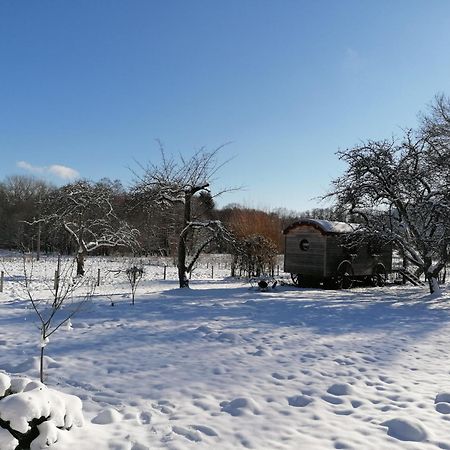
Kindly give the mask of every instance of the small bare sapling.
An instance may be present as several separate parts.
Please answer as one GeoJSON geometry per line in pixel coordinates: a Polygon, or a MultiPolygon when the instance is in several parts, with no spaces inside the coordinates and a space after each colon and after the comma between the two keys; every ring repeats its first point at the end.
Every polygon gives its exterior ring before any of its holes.
{"type": "Polygon", "coordinates": [[[135,301],[135,293],[138,286],[138,285],[142,279],[144,272],[144,268],[140,265],[134,265],[126,269],[126,274],[131,287],[132,299],[132,305],[134,305],[135,301]]]}
{"type": "Polygon", "coordinates": [[[72,260],[63,265],[58,257],[57,282],[44,284],[44,289],[40,289],[36,282],[31,280],[31,275],[33,271],[33,261],[30,262],[30,267],[24,262],[24,282],[23,287],[27,296],[38,319],[38,326],[40,333],[40,381],[44,383],[44,349],[49,344],[49,339],[57,330],[66,325],[67,329],[71,328],[71,318],[92,298],[95,288],[95,283],[87,277],[75,277],[76,270],[75,261],[72,260]]]}

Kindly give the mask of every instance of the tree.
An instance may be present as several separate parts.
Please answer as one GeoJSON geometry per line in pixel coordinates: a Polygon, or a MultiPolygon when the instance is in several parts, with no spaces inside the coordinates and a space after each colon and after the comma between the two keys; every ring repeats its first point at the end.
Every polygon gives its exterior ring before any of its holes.
{"type": "Polygon", "coordinates": [[[346,208],[349,213],[360,219],[364,224],[366,233],[392,243],[402,252],[406,259],[422,271],[428,280],[431,294],[439,289],[437,278],[448,259],[450,239],[450,186],[448,182],[448,169],[437,175],[442,170],[434,166],[438,150],[422,135],[408,131],[401,140],[368,141],[347,150],[338,152],[339,158],[347,163],[347,168],[342,176],[333,181],[333,190],[329,196],[335,197],[340,205],[346,208]]]}
{"type": "Polygon", "coordinates": [[[133,247],[137,246],[138,231],[132,228],[123,220],[118,217],[114,200],[114,189],[108,184],[103,182],[95,183],[84,180],[62,186],[63,187],[56,191],[48,206],[48,210],[41,220],[52,224],[57,231],[61,230],[66,233],[76,248],[77,275],[83,275],[86,255],[98,249],[118,247],[133,247]]]}
{"type": "Polygon", "coordinates": [[[257,277],[268,273],[272,270],[277,253],[277,248],[273,241],[264,236],[256,234],[253,234],[237,240],[236,244],[234,247],[234,267],[238,267],[241,272],[247,273],[249,277],[255,276],[257,277]]]}
{"type": "Polygon", "coordinates": [[[40,381],[44,383],[44,352],[45,348],[49,342],[49,338],[65,324],[70,323],[70,319],[91,299],[95,288],[95,283],[88,284],[88,282],[80,278],[73,279],[73,262],[60,267],[60,260],[58,257],[58,266],[53,286],[47,286],[47,290],[50,292],[51,300],[41,299],[42,292],[37,293],[33,288],[32,274],[33,270],[33,262],[31,259],[31,267],[27,268],[27,262],[24,256],[23,262],[24,274],[24,280],[23,287],[35,313],[39,321],[40,341],[40,381]],[[76,300],[73,298],[77,291],[87,285],[87,292],[76,300]]]}
{"type": "Polygon", "coordinates": [[[0,183],[0,244],[9,248],[24,249],[22,248],[31,249],[35,246],[39,253],[41,237],[41,231],[40,226],[32,227],[27,226],[27,223],[39,218],[42,203],[50,195],[54,188],[45,182],[29,176],[16,176],[7,176],[4,182],[0,183]]]}
{"type": "Polygon", "coordinates": [[[144,268],[141,263],[139,266],[135,264],[126,269],[126,275],[131,287],[132,301],[132,305],[136,304],[135,303],[135,294],[138,286],[144,274],[144,268]]]}
{"type": "Polygon", "coordinates": [[[206,219],[201,214],[193,215],[193,207],[197,198],[203,193],[201,200],[207,205],[211,205],[211,199],[204,195],[210,193],[210,184],[217,172],[223,165],[218,162],[217,156],[222,146],[210,152],[203,148],[195,152],[193,156],[187,159],[181,156],[177,159],[172,156],[167,156],[161,144],[160,148],[162,160],[159,165],[150,163],[147,167],[142,167],[143,172],[142,176],[137,175],[137,180],[133,193],[146,205],[152,207],[156,204],[163,209],[169,209],[181,204],[180,215],[180,227],[178,235],[177,256],[178,275],[180,288],[189,287],[189,277],[200,254],[204,251],[214,242],[222,238],[231,239],[230,235],[220,220],[206,219]]]}
{"type": "Polygon", "coordinates": [[[226,215],[226,223],[233,232],[234,235],[241,241],[248,237],[257,235],[262,236],[271,242],[279,252],[283,252],[282,230],[280,217],[276,213],[241,207],[232,207],[226,215]]]}

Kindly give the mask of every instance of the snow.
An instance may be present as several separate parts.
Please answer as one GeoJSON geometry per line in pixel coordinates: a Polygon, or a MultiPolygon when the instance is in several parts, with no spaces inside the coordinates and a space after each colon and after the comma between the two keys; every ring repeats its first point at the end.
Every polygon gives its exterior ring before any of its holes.
{"type": "Polygon", "coordinates": [[[51,417],[51,421],[58,427],[69,429],[74,425],[79,426],[83,426],[82,405],[80,399],[72,395],[58,392],[38,383],[34,384],[32,381],[31,386],[27,385],[23,392],[15,393],[5,397],[0,400],[0,419],[9,423],[11,428],[21,433],[26,433],[30,428],[29,422],[35,419],[51,417]]]}
{"type": "Polygon", "coordinates": [[[16,446],[18,445],[18,441],[6,430],[2,428],[0,428],[0,449],[3,450],[15,450],[16,446]]]}
{"type": "Polygon", "coordinates": [[[353,232],[362,227],[360,224],[343,222],[315,219],[305,218],[307,219],[302,219],[295,223],[289,226],[284,232],[286,234],[287,230],[300,224],[306,224],[314,226],[320,228],[323,232],[336,234],[353,232]]]}
{"type": "Polygon", "coordinates": [[[82,404],[80,399],[74,396],[48,388],[40,382],[33,381],[25,377],[11,377],[2,373],[0,378],[8,388],[0,398],[0,450],[15,450],[22,439],[17,433],[24,435],[28,433],[33,433],[32,427],[37,425],[38,435],[31,443],[30,450],[38,450],[50,446],[58,441],[59,429],[69,430],[74,426],[83,426],[82,404]]]}
{"type": "MultiPolygon", "coordinates": [[[[96,279],[98,267],[102,268],[101,282],[92,301],[71,319],[71,327],[60,327],[45,348],[46,386],[38,382],[39,329],[35,315],[20,287],[21,259],[6,256],[2,262],[8,271],[0,303],[0,390],[14,392],[0,400],[0,417],[19,429],[27,429],[29,417],[49,413],[48,400],[56,411],[52,422],[41,424],[41,434],[31,448],[100,450],[199,449],[341,449],[450,449],[450,370],[448,364],[450,344],[450,301],[445,286],[440,297],[427,295],[427,288],[405,285],[340,291],[296,288],[282,283],[264,293],[242,280],[231,280],[224,258],[217,256],[198,265],[190,283],[191,289],[177,289],[176,270],[170,260],[159,261],[159,265],[144,261],[145,273],[136,293],[135,306],[131,305],[130,287],[124,270],[131,265],[127,260],[88,257],[86,264],[96,279]],[[168,264],[165,282],[162,263],[168,264]],[[9,401],[14,408],[1,406],[9,401]],[[211,280],[211,264],[216,278],[211,280]]],[[[56,267],[55,258],[44,258],[33,267],[34,287],[44,298],[56,267]]],[[[18,444],[0,427],[0,449],[10,450],[18,444]]]]}
{"type": "Polygon", "coordinates": [[[405,441],[415,441],[420,442],[424,441],[427,437],[427,433],[421,424],[416,422],[409,419],[396,419],[392,419],[387,421],[381,424],[388,427],[388,435],[400,440],[405,441]]]}
{"type": "Polygon", "coordinates": [[[5,374],[0,372],[0,397],[4,396],[6,392],[11,386],[11,381],[9,376],[5,374]]]}

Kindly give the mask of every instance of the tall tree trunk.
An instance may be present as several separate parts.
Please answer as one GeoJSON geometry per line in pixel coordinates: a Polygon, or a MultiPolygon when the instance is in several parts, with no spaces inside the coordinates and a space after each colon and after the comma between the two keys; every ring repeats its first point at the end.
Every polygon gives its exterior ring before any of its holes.
{"type": "Polygon", "coordinates": [[[428,258],[424,258],[426,279],[427,279],[429,286],[430,294],[440,294],[441,291],[438,280],[439,274],[445,265],[445,263],[441,261],[438,263],[433,265],[432,259],[427,257],[428,258]]]}
{"type": "MultiPolygon", "coordinates": [[[[182,233],[184,234],[180,234],[178,248],[178,268],[179,284],[180,288],[184,288],[189,287],[189,280],[187,274],[186,259],[187,249],[186,247],[187,233],[182,233]]],[[[189,191],[185,193],[184,211],[183,226],[184,231],[186,227],[191,220],[191,199],[192,195],[189,191]]]]}
{"type": "Polygon", "coordinates": [[[441,293],[441,291],[437,277],[436,277],[432,274],[428,274],[427,277],[428,282],[429,286],[430,294],[437,294],[441,293]]]}
{"type": "Polygon", "coordinates": [[[77,254],[76,260],[77,268],[77,276],[84,276],[85,272],[84,267],[85,258],[85,254],[83,251],[79,251],[77,254]]]}

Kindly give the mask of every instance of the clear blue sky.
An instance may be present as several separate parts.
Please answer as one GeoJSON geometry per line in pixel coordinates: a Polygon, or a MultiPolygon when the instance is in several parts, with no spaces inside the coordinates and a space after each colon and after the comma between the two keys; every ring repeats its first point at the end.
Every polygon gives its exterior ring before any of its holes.
{"type": "Polygon", "coordinates": [[[367,138],[386,137],[416,123],[417,115],[438,92],[450,93],[450,0],[308,0],[76,0],[31,1],[5,0],[0,2],[0,176],[32,173],[62,184],[72,174],[91,179],[106,177],[121,179],[126,186],[131,182],[134,160],[158,162],[159,154],[155,139],[160,139],[168,150],[188,155],[203,145],[211,149],[231,140],[222,157],[236,156],[221,172],[216,187],[246,185],[246,190],[223,196],[218,205],[239,201],[249,206],[301,210],[317,206],[313,197],[323,194],[343,168],[334,153],[367,138]]]}

